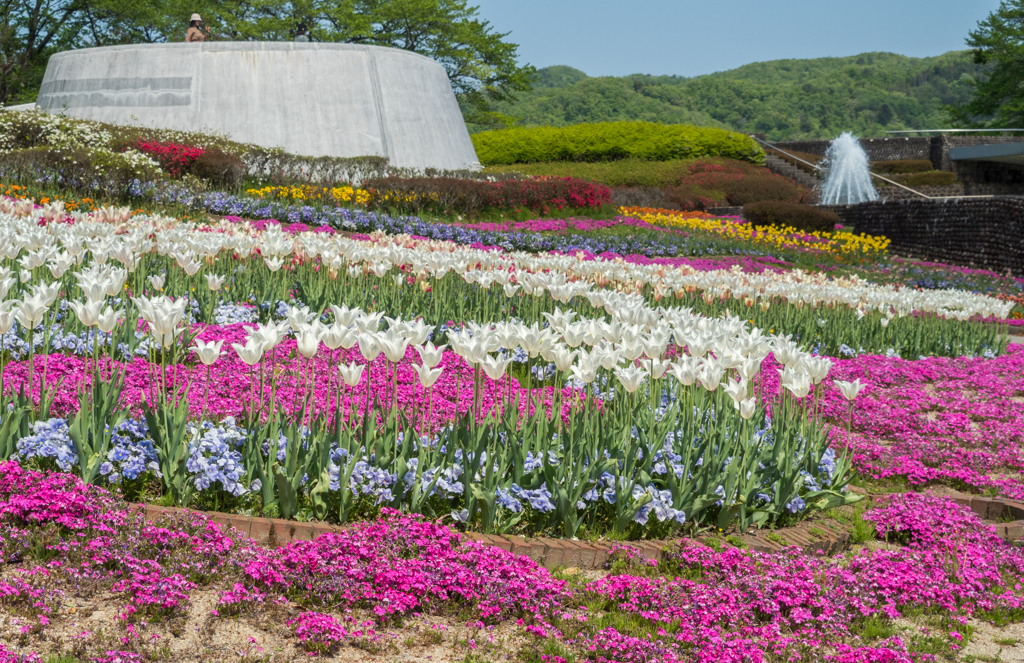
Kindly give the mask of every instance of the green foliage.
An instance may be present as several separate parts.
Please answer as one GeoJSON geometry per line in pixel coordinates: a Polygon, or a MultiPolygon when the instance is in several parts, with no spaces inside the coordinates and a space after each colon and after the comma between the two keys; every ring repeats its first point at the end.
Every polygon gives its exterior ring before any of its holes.
{"type": "Polygon", "coordinates": [[[863,508],[857,508],[853,517],[853,521],[850,532],[851,537],[850,540],[852,544],[861,544],[875,539],[875,530],[873,525],[863,519],[863,508]]]}
{"type": "Polygon", "coordinates": [[[735,160],[716,159],[696,161],[688,167],[689,172],[674,189],[670,190],[668,198],[682,210],[700,210],[722,205],[739,206],[760,201],[776,201],[794,203],[809,203],[815,195],[812,191],[798,185],[788,178],[778,175],[763,167],[735,160]]]}
{"type": "Polygon", "coordinates": [[[507,179],[499,182],[490,182],[472,179],[438,177],[426,178],[397,178],[393,177],[366,181],[362,184],[370,193],[368,206],[374,209],[386,209],[397,213],[418,215],[424,213],[450,215],[463,214],[475,217],[486,211],[515,212],[527,210],[535,214],[561,213],[569,209],[578,209],[586,213],[609,205],[612,201],[610,191],[605,186],[584,180],[569,178],[526,180],[507,179]]]}
{"type": "Polygon", "coordinates": [[[519,128],[480,133],[472,137],[480,161],[485,165],[563,161],[584,162],[599,162],[630,158],[663,161],[686,158],[723,157],[763,163],[763,152],[750,137],[719,129],[686,125],[663,125],[646,122],[612,122],[593,124],[583,124],[560,128],[547,127],[527,129],[519,128]]]}
{"type": "Polygon", "coordinates": [[[591,163],[569,162],[560,162],[504,165],[485,168],[486,173],[514,173],[533,176],[571,177],[590,180],[614,187],[669,187],[678,185],[681,179],[689,173],[690,160],[651,161],[643,159],[630,158],[613,161],[591,163]]]}
{"type": "Polygon", "coordinates": [[[143,412],[155,447],[158,452],[161,473],[166,493],[171,496],[175,505],[187,505],[192,489],[187,472],[186,464],[189,456],[189,444],[187,431],[188,401],[183,394],[176,403],[162,397],[154,407],[147,402],[143,401],[143,412]]]}
{"type": "Polygon", "coordinates": [[[955,122],[965,125],[981,127],[1018,127],[1024,120],[1024,69],[1020,66],[1024,58],[1024,0],[1002,0],[998,9],[979,22],[976,30],[970,32],[966,42],[972,49],[973,61],[977,66],[987,66],[987,75],[972,78],[966,82],[971,94],[970,98],[949,108],[949,114],[955,122]]]}
{"type": "Polygon", "coordinates": [[[908,159],[906,160],[876,161],[870,164],[872,172],[883,174],[900,174],[919,173],[931,171],[935,168],[929,159],[908,159]]]}
{"type": "Polygon", "coordinates": [[[0,166],[7,181],[30,183],[46,180],[59,182],[63,189],[81,194],[121,199],[126,198],[129,185],[135,180],[152,181],[162,179],[161,170],[139,153],[120,154],[104,149],[35,147],[0,154],[0,166]]]}
{"type": "Polygon", "coordinates": [[[746,133],[765,132],[769,140],[829,139],[846,130],[861,135],[880,135],[886,130],[938,127],[948,122],[943,105],[963,103],[969,98],[974,80],[983,77],[988,66],[974,62],[969,51],[954,51],[936,57],[914,58],[887,53],[868,53],[851,57],[769,61],[695,78],[639,75],[592,78],[565,67],[539,69],[533,90],[520,94],[517,103],[495,103],[495,110],[519,118],[520,127],[563,126],[589,122],[640,120],[665,123],[690,123],[728,128],[746,133]]]}
{"type": "Polygon", "coordinates": [[[910,187],[929,186],[947,186],[955,184],[957,180],[956,176],[953,172],[939,171],[930,171],[932,172],[910,173],[911,174],[889,176],[888,178],[892,180],[910,187]]]}
{"type": "Polygon", "coordinates": [[[115,429],[129,415],[128,411],[120,407],[120,400],[124,385],[124,373],[120,372],[107,381],[103,380],[98,371],[94,370],[92,383],[89,389],[82,388],[79,395],[79,410],[74,417],[69,428],[69,435],[74,444],[78,458],[83,481],[87,483],[96,482],[102,463],[106,462],[109,449],[115,429]]]}
{"type": "Polygon", "coordinates": [[[808,232],[825,232],[832,231],[835,225],[841,222],[837,214],[831,210],[823,209],[803,204],[784,202],[765,201],[746,204],[743,208],[743,215],[750,223],[757,225],[775,225],[780,227],[789,226],[808,232]]]}
{"type": "Polygon", "coordinates": [[[213,186],[235,192],[240,191],[246,172],[246,164],[237,156],[214,147],[206,150],[188,168],[189,172],[196,177],[210,182],[213,186]]]}

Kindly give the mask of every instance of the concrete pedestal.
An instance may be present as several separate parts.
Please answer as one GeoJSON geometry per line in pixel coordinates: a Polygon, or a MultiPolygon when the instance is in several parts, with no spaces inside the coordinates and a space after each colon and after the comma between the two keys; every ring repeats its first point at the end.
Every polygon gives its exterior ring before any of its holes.
{"type": "Polygon", "coordinates": [[[311,43],[213,42],[103,47],[61,52],[50,58],[37,102],[47,112],[106,122],[189,131],[223,132],[235,141],[279,148],[300,155],[348,157],[383,154],[397,167],[454,169],[472,167],[478,160],[444,68],[433,60],[408,51],[374,46],[311,43]]]}

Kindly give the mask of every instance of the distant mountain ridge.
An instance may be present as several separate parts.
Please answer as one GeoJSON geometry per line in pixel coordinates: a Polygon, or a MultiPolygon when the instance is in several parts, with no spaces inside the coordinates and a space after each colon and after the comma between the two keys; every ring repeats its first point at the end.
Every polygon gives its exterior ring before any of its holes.
{"type": "Polygon", "coordinates": [[[866,136],[882,136],[886,130],[943,128],[948,121],[941,106],[964,102],[970,94],[970,82],[985,73],[985,67],[974,64],[969,51],[952,51],[936,57],[916,58],[887,53],[867,53],[851,57],[780,60],[751,64],[731,70],[695,77],[635,75],[620,77],[591,77],[569,66],[553,66],[538,70],[532,91],[518,94],[516,103],[498,103],[494,109],[518,119],[518,126],[561,126],[586,122],[641,120],[665,123],[686,123],[727,128],[747,133],[765,133],[770,140],[823,139],[847,131],[866,136]]]}

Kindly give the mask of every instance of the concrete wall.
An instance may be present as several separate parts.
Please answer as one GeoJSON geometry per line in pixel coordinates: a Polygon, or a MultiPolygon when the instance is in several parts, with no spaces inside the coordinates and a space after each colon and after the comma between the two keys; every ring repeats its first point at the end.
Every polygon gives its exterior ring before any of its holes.
{"type": "Polygon", "coordinates": [[[392,166],[451,169],[472,167],[478,160],[444,67],[430,59],[404,50],[358,45],[282,42],[210,42],[104,47],[62,52],[50,57],[37,104],[47,111],[85,119],[188,131],[223,131],[236,141],[280,148],[299,155],[349,157],[371,155],[389,156],[392,166]]]}

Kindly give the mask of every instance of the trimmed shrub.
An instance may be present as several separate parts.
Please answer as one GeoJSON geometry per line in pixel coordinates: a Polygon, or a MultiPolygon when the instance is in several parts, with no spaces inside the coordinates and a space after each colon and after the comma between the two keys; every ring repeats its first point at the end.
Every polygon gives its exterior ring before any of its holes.
{"type": "Polygon", "coordinates": [[[633,207],[650,208],[679,209],[678,203],[669,201],[668,189],[643,187],[613,188],[612,193],[613,202],[616,207],[633,207]]]}
{"type": "Polygon", "coordinates": [[[516,164],[487,167],[484,172],[489,175],[504,175],[513,174],[537,176],[572,177],[590,180],[612,187],[671,187],[677,185],[683,176],[689,173],[688,167],[693,160],[653,161],[629,158],[615,161],[590,163],[576,162],[561,162],[526,164],[516,164]]]}
{"type": "Polygon", "coordinates": [[[215,186],[237,191],[241,188],[246,174],[246,167],[241,158],[217,148],[209,148],[201,153],[191,164],[188,168],[188,173],[201,179],[207,180],[215,186]]]}
{"type": "Polygon", "coordinates": [[[956,183],[956,176],[954,173],[945,171],[932,171],[930,172],[913,173],[901,175],[894,175],[888,178],[905,185],[909,187],[930,186],[948,186],[956,183]]]}
{"type": "Polygon", "coordinates": [[[896,174],[921,173],[923,172],[932,171],[934,167],[931,161],[926,159],[875,161],[870,164],[872,171],[879,174],[885,174],[889,173],[896,174]]]}
{"type": "Polygon", "coordinates": [[[774,225],[779,227],[790,226],[806,232],[831,232],[837,224],[841,223],[840,217],[833,211],[816,207],[810,205],[787,202],[766,201],[747,204],[743,206],[742,214],[744,218],[752,224],[765,226],[774,225]]]}
{"type": "Polygon", "coordinates": [[[683,210],[703,210],[721,205],[740,206],[753,202],[772,201],[799,203],[813,202],[815,192],[798,185],[788,178],[773,173],[766,168],[739,161],[715,161],[697,161],[689,166],[689,172],[681,181],[678,187],[669,191],[668,198],[683,210]]]}
{"type": "Polygon", "coordinates": [[[0,153],[0,178],[10,182],[27,182],[34,183],[43,180],[80,194],[88,194],[118,199],[127,197],[128,187],[136,180],[157,180],[163,177],[159,168],[145,155],[132,151],[125,153],[112,152],[104,149],[37,147],[0,153]]]}
{"type": "Polygon", "coordinates": [[[607,122],[558,127],[514,128],[473,134],[472,138],[479,160],[486,165],[523,163],[612,161],[629,158],[658,161],[719,156],[763,164],[763,152],[749,136],[721,129],[688,125],[664,125],[646,122],[607,122]]]}
{"type": "Polygon", "coordinates": [[[166,143],[155,141],[147,141],[140,139],[134,142],[131,147],[150,156],[160,163],[162,169],[173,177],[180,177],[184,172],[188,172],[190,168],[198,158],[204,154],[204,148],[177,143],[166,143]]]}
{"type": "Polygon", "coordinates": [[[572,178],[535,178],[527,180],[508,180],[493,182],[455,178],[392,178],[365,181],[362,186],[370,192],[369,208],[386,208],[409,214],[428,212],[438,214],[463,214],[474,216],[488,209],[518,210],[527,209],[540,214],[566,209],[600,208],[612,202],[610,189],[600,184],[572,178]]]}

